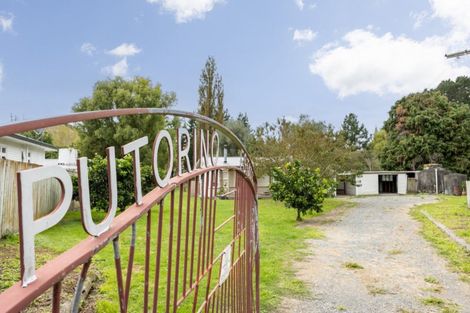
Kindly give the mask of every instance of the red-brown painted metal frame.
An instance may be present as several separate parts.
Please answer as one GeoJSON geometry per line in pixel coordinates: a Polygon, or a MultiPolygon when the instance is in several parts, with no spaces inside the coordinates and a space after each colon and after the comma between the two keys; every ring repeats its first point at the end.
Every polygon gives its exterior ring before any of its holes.
{"type": "MultiPolygon", "coordinates": [[[[171,179],[170,184],[163,188],[156,188],[145,196],[141,205],[134,204],[116,217],[109,230],[97,237],[90,237],[52,260],[36,271],[38,279],[25,289],[19,282],[0,294],[0,312],[18,312],[26,307],[35,299],[53,286],[52,312],[60,312],[61,283],[64,277],[79,266],[83,265],[76,292],[79,295],[93,256],[106,246],[112,242],[114,249],[114,258],[117,278],[120,312],[128,312],[136,239],[136,222],[146,214],[144,293],[143,309],[146,313],[151,305],[153,312],[157,312],[158,308],[162,243],[162,236],[164,199],[169,195],[170,199],[169,213],[170,215],[165,303],[166,312],[176,312],[181,304],[193,293],[192,312],[259,312],[259,262],[256,187],[256,179],[252,163],[239,139],[228,129],[207,117],[175,110],[157,109],[121,109],[79,113],[59,117],[14,124],[0,127],[0,136],[33,129],[74,122],[125,115],[146,114],[172,115],[191,118],[211,125],[220,130],[235,142],[244,152],[245,164],[243,170],[226,166],[215,166],[196,170],[171,179]],[[236,186],[234,214],[216,227],[217,208],[216,195],[218,179],[222,170],[231,170],[236,172],[236,186]],[[226,281],[215,284],[211,281],[216,261],[222,263],[222,253],[214,257],[215,233],[233,221],[233,236],[231,242],[231,264],[229,276],[226,281]],[[159,206],[155,256],[155,275],[153,295],[153,304],[149,302],[152,214],[152,207],[159,206]],[[119,240],[120,234],[131,227],[132,234],[125,280],[123,276],[119,240]],[[199,225],[200,231],[196,232],[196,219],[199,199],[200,203],[201,220],[199,225]],[[187,194],[185,215],[186,221],[183,221],[183,196],[185,186],[187,194]],[[179,188],[179,197],[177,209],[175,209],[175,192],[179,188]],[[201,304],[198,294],[200,290],[206,293],[201,304]],[[179,278],[182,265],[182,290],[180,293],[179,278]],[[192,183],[194,183],[194,198],[191,204],[191,193],[192,183]],[[194,246],[198,235],[198,245],[194,246]],[[174,247],[172,238],[176,238],[174,247]],[[173,260],[175,269],[172,273],[173,260]],[[173,259],[173,248],[176,252],[173,259]],[[253,270],[256,277],[253,281],[253,270]]],[[[79,296],[74,298],[73,312],[78,312],[79,296]]]]}
{"type": "MultiPolygon", "coordinates": [[[[208,172],[213,171],[228,169],[236,171],[244,180],[249,181],[245,174],[238,169],[224,166],[210,167],[212,168],[199,169],[181,176],[172,178],[170,184],[163,188],[156,188],[152,191],[143,197],[143,204],[139,206],[135,204],[131,206],[115,218],[110,229],[98,237],[89,237],[71,249],[65,252],[49,262],[37,270],[37,275],[38,279],[27,288],[23,288],[19,282],[0,294],[0,312],[18,312],[23,309],[36,298],[48,290],[50,287],[60,283],[65,276],[79,266],[86,263],[97,253],[111,242],[118,239],[120,234],[131,226],[138,220],[150,211],[150,209],[161,202],[167,195],[172,192],[184,183],[196,178],[208,172]]],[[[251,194],[255,194],[254,185],[248,184],[251,194]]],[[[237,240],[241,245],[241,236],[237,240]]],[[[241,226],[240,221],[234,224],[241,226]]],[[[242,217],[235,217],[239,219],[242,217]]]]}
{"type": "Polygon", "coordinates": [[[13,123],[0,126],[0,137],[37,129],[50,127],[65,124],[74,123],[92,120],[131,115],[142,115],[149,114],[166,116],[169,115],[192,119],[212,126],[219,130],[237,145],[243,152],[251,168],[254,183],[256,186],[256,178],[254,174],[254,167],[252,161],[246,148],[237,136],[229,129],[222,124],[212,119],[200,114],[178,110],[159,108],[130,108],[128,109],[115,109],[95,111],[89,111],[76,113],[40,119],[13,123]]]}

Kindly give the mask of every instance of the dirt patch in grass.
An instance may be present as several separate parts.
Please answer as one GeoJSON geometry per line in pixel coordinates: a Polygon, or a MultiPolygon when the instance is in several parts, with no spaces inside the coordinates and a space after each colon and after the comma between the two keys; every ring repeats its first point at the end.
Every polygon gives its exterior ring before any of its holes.
{"type": "Polygon", "coordinates": [[[353,202],[344,202],[340,206],[333,209],[325,208],[323,212],[317,213],[312,214],[314,215],[307,215],[307,217],[316,217],[314,218],[310,218],[306,219],[302,222],[302,226],[318,226],[330,224],[338,221],[342,219],[346,212],[352,208],[357,204],[353,202]]]}
{"type": "MultiPolygon", "coordinates": [[[[14,238],[0,241],[0,293],[12,286],[20,280],[20,268],[19,245],[14,238]]],[[[26,313],[35,313],[50,312],[52,300],[52,288],[33,301],[23,312],[26,313]]],[[[66,302],[71,300],[73,296],[78,278],[80,273],[81,267],[71,273],[63,280],[62,285],[61,299],[62,305],[66,302]]],[[[100,282],[96,280],[92,289],[86,300],[83,304],[81,311],[87,313],[96,312],[95,305],[98,297],[97,288],[100,282]]],[[[36,268],[38,268],[57,255],[53,250],[42,247],[36,247],[36,268]]],[[[91,276],[100,277],[99,273],[95,267],[91,265],[88,275],[91,276]]]]}

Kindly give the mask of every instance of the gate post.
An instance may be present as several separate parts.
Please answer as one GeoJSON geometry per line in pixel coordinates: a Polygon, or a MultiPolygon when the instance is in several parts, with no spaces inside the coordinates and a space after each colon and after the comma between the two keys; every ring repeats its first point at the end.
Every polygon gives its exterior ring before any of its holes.
{"type": "Polygon", "coordinates": [[[467,203],[467,208],[469,208],[470,210],[470,181],[466,181],[466,187],[467,203]]]}

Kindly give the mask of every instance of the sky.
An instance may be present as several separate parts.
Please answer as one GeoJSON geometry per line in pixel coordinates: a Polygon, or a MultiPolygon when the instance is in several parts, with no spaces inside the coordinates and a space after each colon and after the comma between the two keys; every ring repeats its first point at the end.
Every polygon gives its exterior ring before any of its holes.
{"type": "Polygon", "coordinates": [[[12,116],[21,121],[69,113],[80,98],[90,96],[95,82],[119,75],[129,79],[135,76],[144,76],[161,85],[164,91],[174,91],[177,97],[176,109],[191,111],[197,110],[199,76],[208,56],[214,56],[225,86],[225,104],[232,116],[245,111],[254,126],[283,117],[294,121],[301,113],[339,127],[345,115],[352,111],[371,131],[382,126],[393,103],[408,93],[435,87],[442,80],[470,74],[470,57],[450,60],[443,57],[447,53],[470,48],[470,1],[466,0],[230,0],[131,0],[68,1],[1,0],[0,5],[0,124],[8,123],[12,116]]]}

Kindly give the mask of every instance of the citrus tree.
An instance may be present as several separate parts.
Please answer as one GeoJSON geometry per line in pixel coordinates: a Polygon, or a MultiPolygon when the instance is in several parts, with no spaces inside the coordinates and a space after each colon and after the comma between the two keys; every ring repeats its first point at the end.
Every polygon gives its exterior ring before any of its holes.
{"type": "Polygon", "coordinates": [[[333,180],[322,177],[318,168],[314,170],[302,165],[298,160],[286,163],[283,167],[275,167],[272,171],[272,175],[273,181],[270,186],[270,189],[274,200],[283,202],[287,208],[293,208],[297,210],[297,221],[302,221],[301,216],[309,212],[321,212],[324,199],[331,194],[334,184],[333,180]]]}

